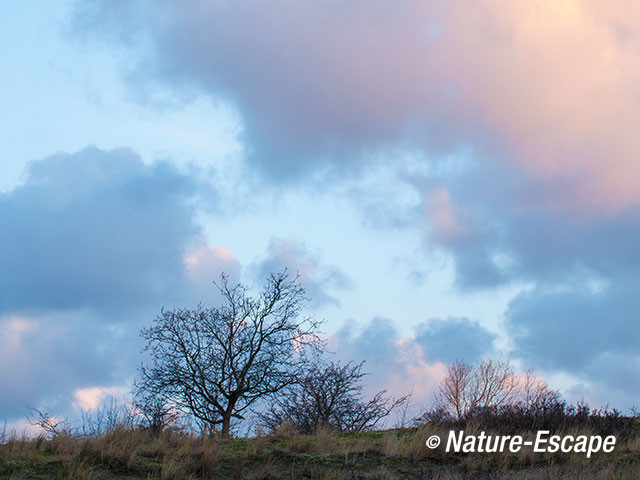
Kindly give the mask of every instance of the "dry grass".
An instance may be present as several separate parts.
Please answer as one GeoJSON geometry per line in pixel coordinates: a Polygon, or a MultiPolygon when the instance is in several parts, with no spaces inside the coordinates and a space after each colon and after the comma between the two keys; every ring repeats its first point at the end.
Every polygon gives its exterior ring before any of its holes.
{"type": "MultiPolygon", "coordinates": [[[[273,434],[225,441],[168,429],[156,438],[144,430],[116,428],[103,434],[84,437],[61,435],[49,439],[13,437],[0,446],[0,478],[112,479],[116,478],[141,479],[246,479],[375,479],[386,480],[408,478],[445,479],[469,478],[514,479],[557,479],[564,478],[640,479],[640,435],[627,436],[612,454],[597,454],[589,460],[578,454],[539,454],[526,447],[516,454],[461,454],[445,453],[443,447],[432,450],[425,448],[425,439],[432,435],[439,435],[444,441],[449,431],[448,426],[433,422],[414,428],[352,434],[341,434],[328,430],[321,430],[312,435],[300,435],[290,426],[284,426],[273,434]]],[[[590,434],[592,430],[573,428],[564,433],[590,434]]],[[[469,424],[467,433],[480,433],[481,425],[469,424]]]]}

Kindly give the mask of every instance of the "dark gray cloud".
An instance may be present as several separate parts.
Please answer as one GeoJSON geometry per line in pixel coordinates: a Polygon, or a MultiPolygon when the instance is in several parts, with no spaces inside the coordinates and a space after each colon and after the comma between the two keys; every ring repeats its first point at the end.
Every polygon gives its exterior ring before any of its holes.
{"type": "Polygon", "coordinates": [[[513,343],[512,355],[522,359],[531,367],[549,372],[564,372],[593,385],[586,390],[602,401],[607,390],[618,392],[616,398],[629,404],[636,390],[635,383],[623,380],[618,374],[637,364],[640,332],[635,314],[639,306],[637,273],[640,269],[640,254],[636,246],[640,241],[640,211],[634,207],[614,212],[590,211],[569,211],[560,207],[558,201],[563,195],[563,189],[544,187],[532,180],[512,172],[507,180],[491,170],[475,168],[437,183],[432,180],[414,183],[422,194],[424,205],[433,207],[425,225],[427,247],[441,249],[451,254],[456,274],[456,285],[463,290],[481,290],[517,282],[530,285],[529,290],[517,296],[505,312],[505,325],[513,343]],[[446,191],[446,199],[433,208],[436,193],[446,191]]]}
{"type": "Polygon", "coordinates": [[[438,154],[467,150],[484,163],[487,158],[500,161],[506,170],[512,165],[547,184],[558,182],[568,186],[563,203],[616,209],[639,204],[640,191],[633,177],[640,144],[626,125],[637,123],[638,109],[627,102],[638,95],[637,57],[620,43],[614,24],[636,29],[635,21],[617,11],[585,4],[581,19],[569,19],[563,9],[550,4],[533,12],[508,10],[490,1],[462,2],[361,0],[302,3],[291,0],[251,1],[244,2],[193,0],[188,3],[172,0],[92,0],[76,2],[71,21],[74,33],[130,46],[127,64],[137,63],[136,79],[181,92],[192,89],[235,105],[243,119],[245,144],[253,163],[279,179],[336,167],[344,174],[357,165],[370,166],[371,154],[407,149],[438,154]],[[612,65],[621,75],[609,75],[612,65]],[[613,19],[603,25],[597,18],[613,19]],[[544,27],[552,22],[553,32],[544,27]]]}
{"type": "Polygon", "coordinates": [[[417,325],[415,341],[423,347],[425,360],[431,363],[438,361],[449,363],[460,360],[472,363],[492,353],[495,336],[478,323],[466,318],[452,318],[442,319],[435,318],[417,325]]]}
{"type": "Polygon", "coordinates": [[[506,315],[508,327],[514,341],[517,353],[534,365],[551,370],[562,370],[573,373],[601,376],[603,365],[598,365],[605,357],[609,366],[615,358],[635,357],[640,348],[640,324],[636,317],[640,307],[637,280],[629,278],[625,281],[599,286],[576,282],[573,286],[547,291],[541,288],[519,295],[510,305],[506,315]]]}
{"type": "Polygon", "coordinates": [[[638,397],[640,393],[640,358],[636,355],[609,353],[600,356],[587,370],[587,375],[583,376],[583,381],[567,391],[567,395],[577,400],[586,399],[594,406],[606,405],[624,410],[638,407],[638,397]]]}
{"type": "Polygon", "coordinates": [[[174,291],[184,289],[184,254],[187,247],[200,232],[190,203],[199,186],[192,177],[181,173],[168,163],[145,165],[137,155],[126,149],[103,151],[93,146],[72,154],[61,153],[29,164],[24,184],[0,196],[0,299],[0,312],[30,309],[76,309],[85,307],[114,310],[175,298],[174,291]]]}
{"type": "Polygon", "coordinates": [[[379,373],[384,372],[389,373],[400,359],[398,342],[399,336],[397,328],[392,320],[380,317],[375,317],[366,325],[360,328],[353,322],[347,321],[341,329],[337,332],[332,340],[331,348],[338,352],[338,355],[346,361],[352,361],[359,362],[365,360],[369,368],[379,373]]]}
{"type": "Polygon", "coordinates": [[[237,276],[240,265],[227,248],[208,245],[195,219],[195,203],[202,198],[210,203],[216,197],[210,186],[201,183],[193,173],[183,173],[167,162],[146,164],[133,152],[124,148],[106,151],[93,146],[74,153],[60,153],[29,164],[22,184],[0,195],[0,381],[0,418],[16,418],[24,413],[24,403],[51,408],[58,416],[68,413],[75,391],[82,388],[125,386],[132,378],[141,359],[138,331],[156,316],[163,305],[193,305],[200,300],[214,301],[218,298],[211,283],[223,269],[237,276]]]}
{"type": "MultiPolygon", "coordinates": [[[[107,319],[98,317],[88,310],[73,312],[49,312],[32,317],[20,315],[8,315],[0,318],[0,331],[2,335],[2,347],[0,351],[0,377],[3,387],[0,391],[0,418],[5,419],[19,418],[26,413],[25,404],[49,408],[55,415],[66,415],[73,400],[73,390],[84,387],[121,385],[133,375],[139,362],[138,354],[140,347],[137,342],[136,322],[131,319],[128,325],[109,325],[107,319]]],[[[146,322],[151,318],[143,317],[146,322]]]]}
{"type": "Polygon", "coordinates": [[[354,288],[352,280],[337,267],[323,264],[320,255],[309,251],[305,243],[301,241],[272,238],[268,246],[266,258],[255,264],[253,268],[257,283],[263,282],[271,273],[280,272],[286,268],[292,275],[299,275],[301,283],[305,289],[311,307],[316,308],[329,304],[339,305],[338,295],[344,291],[354,288]]]}
{"type": "Polygon", "coordinates": [[[517,296],[510,304],[505,314],[505,326],[513,342],[513,354],[521,358],[528,366],[552,372],[563,372],[580,380],[581,384],[566,393],[576,399],[586,398],[596,405],[608,404],[621,408],[628,408],[637,404],[638,386],[638,366],[640,362],[640,324],[637,318],[640,302],[637,294],[639,286],[636,276],[632,272],[634,265],[619,266],[619,271],[597,281],[590,279],[589,275],[567,279],[564,283],[536,287],[517,296]]]}
{"type": "Polygon", "coordinates": [[[286,0],[264,4],[260,2],[243,3],[195,1],[186,8],[180,2],[128,1],[110,1],[78,2],[72,14],[72,30],[79,36],[118,42],[133,50],[139,63],[128,76],[149,91],[156,85],[169,86],[178,96],[195,88],[217,100],[228,101],[237,108],[243,120],[246,151],[251,162],[273,179],[299,178],[330,166],[344,173],[364,164],[367,154],[382,149],[415,145],[437,152],[456,147],[459,133],[480,140],[481,136],[464,125],[452,128],[458,114],[455,97],[432,72],[430,65],[437,55],[429,55],[433,41],[423,21],[417,21],[417,13],[432,15],[433,5],[406,4],[392,12],[385,1],[302,5],[286,0]],[[379,28],[394,13],[395,23],[388,28],[379,28]],[[375,47],[370,44],[369,34],[380,38],[375,47]],[[397,48],[405,49],[405,55],[397,55],[397,48]]]}
{"type": "Polygon", "coordinates": [[[423,200],[414,216],[415,222],[424,224],[427,246],[441,248],[453,254],[458,286],[463,289],[489,288],[515,281],[538,281],[550,285],[582,279],[586,276],[610,278],[632,274],[640,267],[640,254],[634,245],[640,240],[640,209],[630,208],[614,212],[567,210],[560,205],[567,185],[548,186],[531,179],[521,173],[500,171],[486,166],[473,165],[461,173],[443,178],[415,178],[411,180],[423,200]],[[427,215],[419,216],[426,210],[427,215]]]}

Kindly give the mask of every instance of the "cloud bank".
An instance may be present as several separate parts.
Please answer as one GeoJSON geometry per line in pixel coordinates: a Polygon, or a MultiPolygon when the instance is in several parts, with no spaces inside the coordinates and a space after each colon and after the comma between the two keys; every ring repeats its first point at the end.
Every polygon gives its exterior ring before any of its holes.
{"type": "Polygon", "coordinates": [[[20,185],[0,196],[0,336],[2,343],[0,350],[0,412],[12,418],[24,414],[24,402],[37,406],[43,404],[64,409],[71,405],[73,392],[80,392],[79,405],[88,405],[90,392],[114,392],[131,379],[139,362],[138,330],[155,316],[163,305],[190,304],[211,298],[212,282],[221,271],[238,269],[238,263],[229,250],[208,244],[196,219],[195,203],[202,194],[210,201],[215,193],[193,174],[182,172],[168,162],[145,163],[133,151],[123,148],[106,151],[94,146],[74,153],[59,153],[30,164],[20,185]]]}
{"type": "Polygon", "coordinates": [[[517,5],[504,1],[452,2],[417,1],[328,1],[310,5],[288,0],[238,2],[197,0],[189,3],[156,0],[103,2],[83,2],[74,13],[74,30],[83,34],[100,32],[144,52],[138,67],[140,76],[181,88],[189,86],[236,104],[244,122],[246,142],[254,163],[278,178],[305,173],[328,165],[339,168],[360,165],[364,154],[397,145],[438,154],[465,147],[486,164],[496,163],[520,170],[555,189],[549,204],[579,209],[618,210],[638,205],[640,194],[637,161],[640,143],[634,127],[640,119],[638,102],[640,69],[639,44],[640,10],[631,2],[613,5],[589,1],[551,2],[531,1],[517,5]]]}
{"type": "Polygon", "coordinates": [[[198,187],[195,179],[179,172],[167,162],[147,166],[132,152],[124,149],[109,151],[90,147],[73,154],[61,153],[29,165],[24,184],[0,196],[0,220],[2,227],[0,238],[0,312],[34,309],[75,309],[89,307],[104,310],[116,310],[169,299],[184,281],[183,255],[188,245],[200,231],[189,202],[198,187]]]}

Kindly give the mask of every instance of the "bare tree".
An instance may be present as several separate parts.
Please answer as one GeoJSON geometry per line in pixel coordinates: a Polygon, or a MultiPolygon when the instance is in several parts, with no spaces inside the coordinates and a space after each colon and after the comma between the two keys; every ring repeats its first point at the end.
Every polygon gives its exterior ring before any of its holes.
{"type": "Polygon", "coordinates": [[[362,370],[363,362],[354,366],[351,362],[345,365],[331,362],[326,364],[315,364],[300,381],[291,385],[277,395],[268,408],[257,415],[262,425],[274,431],[284,420],[293,423],[301,433],[311,433],[320,428],[325,427],[344,432],[357,432],[373,428],[396,407],[406,401],[406,397],[395,399],[386,396],[386,391],[379,392],[367,401],[362,395],[362,378],[366,375],[362,370]]]}
{"type": "Polygon", "coordinates": [[[413,424],[412,420],[409,416],[409,410],[412,406],[411,401],[413,397],[414,392],[413,385],[410,392],[405,396],[400,399],[400,403],[397,405],[396,416],[396,420],[394,428],[402,429],[408,427],[412,422],[413,424]]]}
{"type": "Polygon", "coordinates": [[[232,419],[243,419],[243,413],[257,400],[281,390],[297,380],[298,373],[307,361],[307,350],[323,346],[317,335],[318,322],[308,317],[301,317],[301,309],[306,299],[298,278],[290,279],[286,271],[270,275],[261,293],[255,297],[249,296],[247,287],[241,284],[230,286],[227,274],[222,274],[218,287],[225,303],[221,307],[206,308],[162,310],[152,326],[142,330],[141,336],[147,340],[146,350],[151,354],[153,364],[149,367],[142,367],[140,386],[145,390],[166,400],[170,405],[188,412],[212,431],[221,424],[223,437],[229,436],[232,419]]]}
{"type": "Polygon", "coordinates": [[[81,410],[81,426],[76,431],[81,435],[87,437],[95,437],[104,435],[119,430],[129,430],[133,428],[136,423],[136,411],[129,402],[117,401],[114,397],[110,397],[109,402],[98,406],[97,409],[81,410]]]}
{"type": "Polygon", "coordinates": [[[458,418],[462,418],[471,408],[471,403],[470,386],[472,381],[473,371],[472,366],[460,361],[456,361],[448,367],[447,373],[440,385],[436,393],[436,409],[446,410],[458,418]]]}
{"type": "Polygon", "coordinates": [[[559,392],[554,390],[549,389],[547,382],[530,371],[526,371],[521,381],[521,387],[519,393],[519,404],[525,411],[533,413],[555,406],[560,402],[561,397],[559,392]]]}
{"type": "Polygon", "coordinates": [[[67,418],[60,419],[55,417],[48,412],[29,405],[26,405],[29,411],[26,415],[27,420],[31,425],[40,427],[47,436],[50,437],[69,434],[71,430],[67,418]]]}
{"type": "Polygon", "coordinates": [[[518,378],[508,361],[492,360],[484,360],[473,366],[458,360],[449,366],[447,373],[436,393],[436,409],[445,410],[456,417],[461,418],[472,413],[478,408],[497,407],[517,402],[520,391],[518,378]]]}
{"type": "Polygon", "coordinates": [[[153,435],[158,435],[167,427],[177,421],[179,417],[179,412],[173,407],[169,403],[164,397],[147,390],[142,385],[134,384],[133,406],[136,411],[142,420],[142,425],[150,430],[153,435]]]}
{"type": "Polygon", "coordinates": [[[517,376],[512,367],[509,361],[494,360],[488,359],[478,363],[473,370],[471,394],[471,404],[472,408],[497,407],[517,401],[519,393],[519,384],[517,376]]]}

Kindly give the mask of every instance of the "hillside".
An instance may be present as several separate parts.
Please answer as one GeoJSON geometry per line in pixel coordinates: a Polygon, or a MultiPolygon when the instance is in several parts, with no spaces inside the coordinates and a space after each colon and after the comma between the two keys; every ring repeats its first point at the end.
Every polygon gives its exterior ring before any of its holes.
{"type": "MultiPolygon", "coordinates": [[[[599,453],[588,459],[579,454],[534,454],[529,447],[516,454],[446,454],[442,446],[431,451],[425,447],[424,440],[435,433],[443,437],[449,432],[441,425],[428,424],[415,428],[344,434],[320,431],[313,435],[300,435],[285,427],[271,435],[223,440],[199,437],[168,429],[156,438],[143,430],[129,430],[118,428],[99,436],[84,437],[59,435],[49,439],[12,438],[0,447],[0,478],[13,479],[237,479],[461,479],[465,478],[520,479],[601,478],[632,479],[640,477],[640,436],[619,431],[621,440],[612,454],[599,453]]],[[[468,425],[467,431],[478,431],[478,426],[468,425]]],[[[534,434],[522,434],[526,438],[534,434]]]]}

